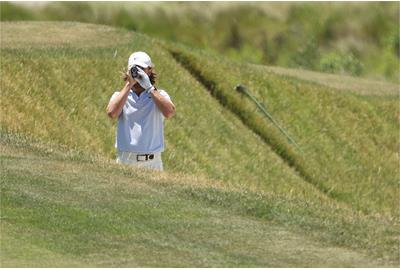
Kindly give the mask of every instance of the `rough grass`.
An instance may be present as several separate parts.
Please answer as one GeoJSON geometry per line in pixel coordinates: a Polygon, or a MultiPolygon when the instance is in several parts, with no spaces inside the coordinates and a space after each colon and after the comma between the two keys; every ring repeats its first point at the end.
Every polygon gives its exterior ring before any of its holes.
{"type": "MultiPolygon", "coordinates": [[[[231,113],[220,106],[194,78],[174,60],[172,56],[154,40],[139,35],[131,44],[118,46],[118,55],[113,59],[115,48],[101,48],[85,49],[71,43],[69,47],[26,49],[2,49],[2,56],[2,107],[2,126],[11,131],[24,133],[56,143],[60,143],[73,148],[114,158],[115,122],[110,121],[105,114],[105,108],[113,92],[123,85],[119,73],[125,67],[126,57],[133,51],[142,48],[149,43],[153,45],[149,53],[155,59],[156,67],[160,75],[159,88],[165,88],[171,95],[178,108],[178,112],[174,119],[166,122],[166,136],[167,150],[163,155],[168,170],[207,175],[216,179],[281,193],[290,193],[294,196],[302,196],[312,189],[287,167],[285,163],[268,148],[259,148],[264,143],[231,113]],[[22,77],[26,80],[15,80],[22,77]],[[207,137],[207,145],[203,142],[207,137]],[[192,129],[195,122],[197,127],[192,129]],[[266,180],[265,175],[271,176],[266,180]],[[21,65],[27,69],[20,69],[21,65]],[[29,85],[24,84],[29,80],[29,85]]],[[[321,197],[317,190],[313,196],[321,197]]]]}
{"type": "Polygon", "coordinates": [[[6,22],[2,22],[1,26],[1,48],[14,48],[63,47],[69,47],[69,46],[82,48],[105,47],[112,47],[128,43],[132,38],[132,34],[128,31],[111,27],[91,24],[83,24],[78,28],[76,27],[76,23],[69,22],[63,23],[63,31],[59,31],[59,24],[44,22],[27,23],[25,22],[14,22],[10,23],[6,22]]]}
{"type": "Polygon", "coordinates": [[[159,3],[121,2],[117,3],[83,2],[66,3],[62,2],[36,3],[18,3],[2,2],[0,20],[71,21],[76,21],[110,25],[137,31],[162,39],[181,42],[193,47],[212,50],[238,60],[259,64],[265,64],[289,67],[301,67],[307,69],[366,76],[371,78],[388,79],[398,83],[399,77],[398,53],[399,49],[398,20],[398,3],[301,3],[249,2],[221,3],[215,2],[159,3]]]}
{"type": "MultiPolygon", "coordinates": [[[[167,90],[178,108],[177,115],[165,124],[167,149],[163,156],[167,171],[196,175],[190,178],[174,175],[164,178],[158,175],[154,180],[168,182],[178,181],[174,188],[201,179],[208,179],[202,188],[185,188],[176,198],[187,197],[196,201],[199,208],[208,203],[224,210],[213,218],[228,219],[229,214],[247,215],[276,222],[301,230],[300,234],[369,254],[382,259],[379,263],[398,264],[398,207],[395,199],[398,188],[398,143],[397,139],[399,109],[397,96],[360,96],[336,91],[318,84],[265,72],[250,65],[240,65],[217,56],[196,51],[181,46],[179,53],[190,59],[193,66],[215,85],[214,92],[229,103],[234,99],[243,113],[241,120],[231,105],[224,106],[185,68],[170,53],[168,44],[137,33],[107,30],[107,35],[114,39],[121,34],[128,36],[128,42],[103,43],[96,33],[95,26],[75,23],[51,23],[60,37],[65,32],[76,36],[64,42],[48,41],[45,23],[24,23],[27,27],[36,27],[36,39],[40,45],[31,46],[28,37],[23,41],[26,45],[18,47],[22,40],[18,37],[8,39],[15,27],[24,27],[23,23],[1,23],[1,100],[0,121],[3,134],[29,134],[31,138],[64,147],[62,151],[55,151],[58,157],[75,149],[74,161],[83,154],[89,162],[94,154],[107,160],[114,158],[115,123],[106,118],[105,108],[113,92],[122,86],[119,72],[126,67],[126,60],[131,52],[145,48],[152,57],[159,75],[158,87],[167,90]],[[275,129],[259,113],[253,105],[232,91],[237,82],[248,86],[304,148],[305,156],[297,154],[278,133],[273,136],[290,159],[297,159],[316,182],[308,182],[284,159],[274,143],[267,143],[263,132],[256,132],[254,128],[266,131],[267,138],[275,129]],[[215,191],[210,185],[227,185],[245,192],[265,192],[267,197],[249,196],[241,197],[240,193],[215,191]],[[79,36],[91,35],[97,42],[81,43],[79,36]],[[254,121],[250,129],[248,120],[254,121]],[[321,185],[329,189],[322,192],[321,185]]],[[[17,143],[11,143],[11,149],[5,157],[6,162],[16,162],[3,182],[12,185],[11,178],[20,179],[23,184],[11,196],[10,210],[27,200],[42,188],[44,193],[56,178],[75,179],[71,174],[62,175],[63,161],[53,168],[40,166],[46,162],[46,157],[28,166],[22,175],[14,175],[18,167],[13,151],[19,148],[17,143]],[[32,184],[29,171],[37,168],[35,179],[40,179],[44,172],[61,173],[46,180],[27,197],[18,198],[19,190],[32,184]]],[[[163,244],[155,243],[153,238],[146,248],[135,246],[144,253],[160,252],[164,265],[170,266],[179,250],[172,254],[157,248],[163,244]]],[[[235,261],[225,254],[210,263],[188,263],[191,257],[181,265],[230,265],[251,265],[246,259],[235,261]]],[[[26,163],[54,152],[36,147],[32,158],[21,162],[26,163]]],[[[59,243],[53,236],[46,244],[65,248],[68,238],[59,243]]],[[[162,202],[165,197],[157,198],[156,186],[150,196],[162,202]]],[[[45,203],[42,208],[43,216],[52,206],[45,203]]],[[[132,258],[131,264],[143,266],[144,262],[132,258]]],[[[118,167],[112,178],[121,181],[118,167]]],[[[84,190],[93,186],[86,182],[80,182],[84,190]]],[[[119,261],[112,264],[109,260],[103,265],[126,265],[119,261]]],[[[117,250],[125,249],[125,244],[115,243],[117,250]]],[[[249,235],[237,239],[238,247],[249,235]]],[[[291,265],[286,252],[286,263],[273,265],[291,265]]],[[[77,173],[76,177],[84,181],[86,176],[77,173]]],[[[66,221],[56,217],[53,224],[66,221]]],[[[303,265],[307,265],[307,256],[302,256],[303,265]]],[[[72,236],[77,242],[81,235],[77,234],[72,236]]],[[[72,199],[76,189],[69,190],[72,199]]],[[[88,200],[83,200],[76,203],[84,205],[88,200]]],[[[24,261],[21,254],[15,261],[24,261]]],[[[220,250],[228,249],[230,242],[220,250]]],[[[102,191],[104,195],[111,184],[102,191]]],[[[69,261],[68,256],[59,259],[69,261]]],[[[293,266],[302,260],[294,260],[293,266]]],[[[152,261],[147,265],[159,265],[152,261]]],[[[27,265],[34,260],[26,259],[27,265]]],[[[142,175],[143,181],[150,178],[142,175]]],[[[17,248],[15,243],[9,250],[17,248]]],[[[261,261],[259,265],[270,265],[261,261]]],[[[30,201],[35,204],[41,201],[30,201]]]]}
{"type": "MultiPolygon", "coordinates": [[[[205,57],[204,53],[185,48],[180,50],[175,46],[169,46],[174,57],[197,78],[221,104],[236,114],[246,126],[256,133],[289,165],[305,180],[333,198],[349,203],[356,208],[366,212],[379,212],[398,217],[399,143],[398,138],[399,124],[396,118],[400,115],[398,95],[382,97],[360,96],[350,92],[338,91],[315,83],[277,75],[262,69],[254,69],[249,65],[225,61],[217,56],[205,57]],[[257,110],[254,103],[234,90],[239,82],[248,87],[301,146],[302,152],[295,150],[265,116],[257,110]]],[[[380,88],[375,90],[380,94],[380,88]]]]}
{"type": "Polygon", "coordinates": [[[399,85],[394,83],[351,77],[352,76],[338,75],[318,72],[314,71],[299,69],[293,69],[278,67],[255,65],[252,67],[266,71],[264,72],[271,71],[278,74],[292,77],[303,80],[320,84],[336,90],[340,90],[348,92],[352,92],[361,95],[372,96],[399,96],[399,85]]]}

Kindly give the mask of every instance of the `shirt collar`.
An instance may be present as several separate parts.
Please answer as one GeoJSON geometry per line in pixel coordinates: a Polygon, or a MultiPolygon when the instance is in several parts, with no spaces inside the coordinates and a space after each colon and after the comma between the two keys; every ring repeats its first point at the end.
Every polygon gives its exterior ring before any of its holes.
{"type": "Polygon", "coordinates": [[[141,100],[149,96],[149,93],[144,91],[138,96],[136,92],[132,90],[131,89],[131,93],[130,93],[135,100],[141,100]]]}

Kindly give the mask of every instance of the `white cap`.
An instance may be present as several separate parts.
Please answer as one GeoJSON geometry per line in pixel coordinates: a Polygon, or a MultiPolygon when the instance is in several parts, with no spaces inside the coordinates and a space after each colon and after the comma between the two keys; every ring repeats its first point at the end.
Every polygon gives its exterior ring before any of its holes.
{"type": "Polygon", "coordinates": [[[134,65],[138,65],[141,67],[145,68],[149,67],[153,67],[153,65],[150,57],[147,53],[139,51],[140,52],[135,52],[130,55],[128,62],[128,68],[132,67],[134,65]]]}

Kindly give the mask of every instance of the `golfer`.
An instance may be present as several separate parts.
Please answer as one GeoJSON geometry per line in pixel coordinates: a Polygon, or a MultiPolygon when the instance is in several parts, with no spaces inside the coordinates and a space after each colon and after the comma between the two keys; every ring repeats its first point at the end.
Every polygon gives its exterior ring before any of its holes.
{"type": "Polygon", "coordinates": [[[107,113],[110,118],[118,118],[118,126],[115,146],[118,150],[116,163],[119,163],[154,169],[163,170],[163,166],[160,152],[164,151],[164,126],[163,124],[164,118],[171,118],[175,113],[175,107],[166,91],[154,87],[156,75],[152,61],[147,53],[138,51],[130,55],[128,62],[128,70],[124,77],[125,84],[120,92],[115,92],[112,96],[107,107],[107,113]],[[130,70],[135,64],[138,76],[132,78],[130,70]]]}

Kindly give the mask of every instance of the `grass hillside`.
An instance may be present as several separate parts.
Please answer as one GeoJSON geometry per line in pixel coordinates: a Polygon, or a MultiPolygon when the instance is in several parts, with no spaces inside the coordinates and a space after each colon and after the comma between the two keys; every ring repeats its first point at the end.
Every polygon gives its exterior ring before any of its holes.
{"type": "Polygon", "coordinates": [[[0,2],[0,21],[32,20],[39,21],[75,21],[108,25],[139,32],[161,39],[182,43],[191,47],[211,50],[225,56],[250,63],[286,67],[300,67],[304,69],[393,81],[399,84],[400,67],[398,63],[400,55],[399,16],[399,2],[356,2],[352,3],[330,2],[248,2],[220,2],[216,1],[200,2],[120,2],[116,3],[92,1],[94,2],[0,2]]]}
{"type": "Polygon", "coordinates": [[[353,91],[340,92],[318,84],[287,77],[278,76],[267,69],[253,68],[247,64],[233,63],[229,61],[223,61],[217,56],[212,57],[199,52],[174,49],[174,55],[223,105],[237,115],[245,125],[259,135],[263,141],[303,178],[331,197],[351,204],[361,210],[369,212],[379,211],[398,216],[398,192],[399,160],[398,155],[399,143],[398,139],[399,125],[397,118],[400,114],[399,107],[399,93],[393,92],[382,97],[354,95],[353,91]],[[255,111],[255,104],[234,89],[238,82],[248,86],[256,96],[285,127],[301,146],[302,153],[290,146],[276,128],[259,112],[255,111]]]}
{"type": "MultiPolygon", "coordinates": [[[[293,267],[328,266],[356,267],[389,266],[388,261],[370,258],[365,250],[354,250],[343,245],[333,244],[332,232],[325,234],[315,219],[315,213],[307,210],[304,202],[253,192],[217,183],[202,177],[179,174],[135,170],[100,160],[94,161],[63,148],[41,143],[22,136],[2,134],[0,143],[2,171],[1,184],[1,267],[254,267],[293,267]],[[292,225],[297,220],[307,226],[301,228],[292,225]]],[[[334,220],[334,228],[346,231],[351,228],[356,235],[373,225],[375,237],[380,237],[382,226],[378,223],[373,224],[361,217],[334,220]]],[[[326,209],[333,215],[342,218],[343,213],[352,214],[335,208],[326,209]]]]}
{"type": "Polygon", "coordinates": [[[90,24],[64,23],[17,22],[1,24],[1,108],[2,162],[2,251],[6,254],[3,265],[46,265],[38,253],[54,259],[48,265],[145,266],[340,266],[399,265],[399,209],[397,204],[398,184],[398,137],[399,97],[392,84],[381,84],[379,89],[369,89],[367,83],[359,83],[362,94],[328,87],[308,74],[303,72],[300,79],[288,71],[283,75],[266,67],[242,64],[176,44],[153,39],[139,33],[90,24]],[[135,50],[145,50],[150,54],[159,74],[158,88],[167,90],[177,107],[177,115],[166,123],[166,150],[163,156],[167,174],[144,173],[108,163],[115,156],[114,141],[116,123],[107,118],[105,108],[112,93],[122,87],[120,72],[125,69],[128,56],[135,50]],[[246,85],[265,105],[301,146],[303,153],[293,149],[267,120],[258,112],[252,103],[232,89],[239,83],[246,85]],[[273,248],[268,241],[259,241],[259,234],[271,239],[273,248]],[[337,261],[326,255],[337,250],[337,261]],[[31,146],[36,139],[46,146],[31,146]],[[22,141],[16,134],[24,134],[29,136],[22,141]],[[157,259],[151,258],[142,254],[153,254],[157,259]]]}

